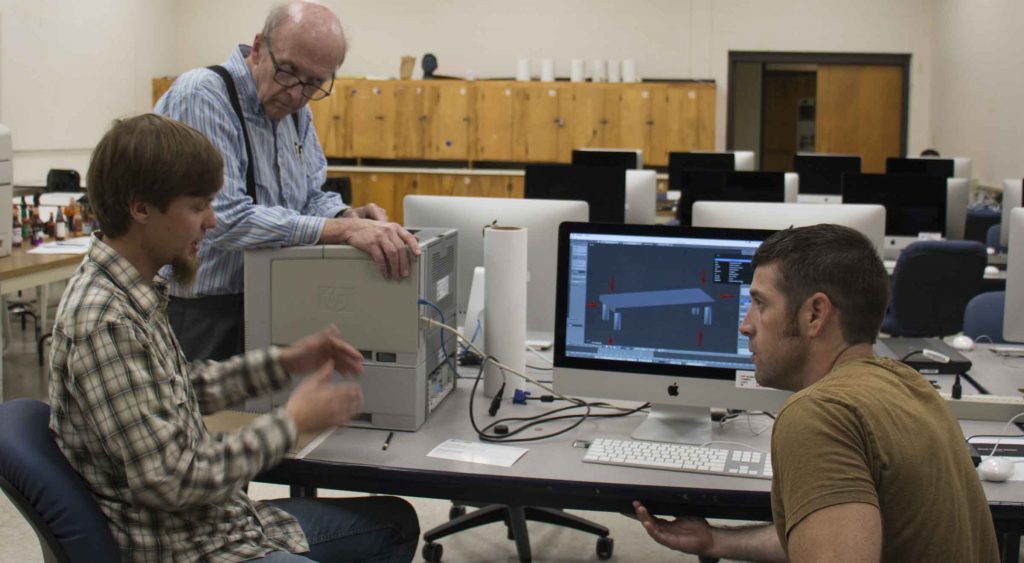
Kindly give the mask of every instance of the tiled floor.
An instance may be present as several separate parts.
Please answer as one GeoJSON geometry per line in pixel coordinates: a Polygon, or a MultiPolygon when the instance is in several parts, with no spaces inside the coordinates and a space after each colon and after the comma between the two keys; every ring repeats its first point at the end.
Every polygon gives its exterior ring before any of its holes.
{"type": "MultiPolygon", "coordinates": [[[[4,401],[23,396],[46,400],[47,370],[37,364],[31,320],[25,333],[21,331],[19,323],[14,323],[4,357],[4,401]]],[[[628,562],[642,561],[647,562],[669,561],[676,562],[697,561],[697,557],[683,556],[654,543],[636,522],[618,514],[575,511],[573,512],[596,521],[610,528],[615,542],[613,561],[628,562]]],[[[447,563],[468,562],[517,562],[514,543],[506,538],[504,525],[492,524],[446,538],[440,542],[445,547],[443,560],[447,563]]],[[[530,523],[529,528],[534,557],[537,563],[550,562],[597,561],[594,536],[549,525],[530,523]]],[[[43,561],[36,538],[27,523],[4,495],[0,495],[0,563],[33,563],[43,561]]],[[[421,529],[426,530],[447,521],[450,503],[440,500],[409,498],[419,514],[421,529]]],[[[288,495],[285,487],[254,483],[251,492],[255,498],[277,498],[288,495]]],[[[326,496],[344,493],[321,491],[326,496]]]]}

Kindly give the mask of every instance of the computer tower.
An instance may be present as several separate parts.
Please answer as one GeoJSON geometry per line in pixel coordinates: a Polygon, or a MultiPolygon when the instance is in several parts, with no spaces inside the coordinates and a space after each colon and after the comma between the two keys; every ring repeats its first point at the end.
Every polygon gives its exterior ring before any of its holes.
{"type": "MultiPolygon", "coordinates": [[[[245,256],[245,287],[246,349],[275,345],[285,346],[334,322],[346,340],[363,353],[365,370],[360,380],[364,397],[363,413],[350,423],[354,426],[413,431],[419,428],[429,415],[454,388],[455,376],[453,369],[458,343],[453,334],[419,320],[425,316],[455,326],[457,305],[457,230],[436,228],[413,231],[420,240],[421,256],[413,259],[411,276],[401,279],[384,279],[374,261],[365,253],[348,245],[324,245],[248,251],[245,256]]],[[[286,404],[291,388],[247,402],[246,409],[261,412],[286,404]]]]}

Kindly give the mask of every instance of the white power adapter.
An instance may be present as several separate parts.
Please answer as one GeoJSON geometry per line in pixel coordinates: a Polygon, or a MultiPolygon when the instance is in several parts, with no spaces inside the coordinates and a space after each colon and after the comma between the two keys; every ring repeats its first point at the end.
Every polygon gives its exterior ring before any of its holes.
{"type": "Polygon", "coordinates": [[[937,351],[925,348],[921,352],[924,356],[936,362],[946,364],[950,362],[950,358],[948,356],[937,351]]]}

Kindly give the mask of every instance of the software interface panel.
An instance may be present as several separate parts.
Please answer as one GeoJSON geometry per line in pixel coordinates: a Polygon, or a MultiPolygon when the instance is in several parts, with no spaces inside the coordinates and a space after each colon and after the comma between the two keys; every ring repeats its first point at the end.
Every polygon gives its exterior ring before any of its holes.
{"type": "Polygon", "coordinates": [[[725,240],[575,233],[570,238],[571,261],[566,326],[566,356],[648,363],[702,366],[737,369],[752,369],[747,338],[739,333],[739,326],[750,305],[751,259],[760,241],[725,240]]]}

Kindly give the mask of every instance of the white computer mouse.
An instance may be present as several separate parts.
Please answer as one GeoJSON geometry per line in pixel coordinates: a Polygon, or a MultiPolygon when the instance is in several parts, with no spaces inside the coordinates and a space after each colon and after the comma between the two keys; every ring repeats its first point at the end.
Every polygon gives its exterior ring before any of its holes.
{"type": "Polygon", "coordinates": [[[993,265],[989,265],[984,268],[984,276],[995,276],[999,274],[999,268],[993,265]]]}
{"type": "Polygon", "coordinates": [[[975,344],[972,338],[968,336],[960,334],[954,337],[950,343],[952,347],[958,350],[967,351],[973,350],[975,344]]]}
{"type": "Polygon", "coordinates": [[[989,456],[981,462],[977,468],[978,472],[983,480],[995,482],[1001,482],[1005,481],[1014,473],[1015,467],[1015,463],[1004,458],[989,456]]]}

